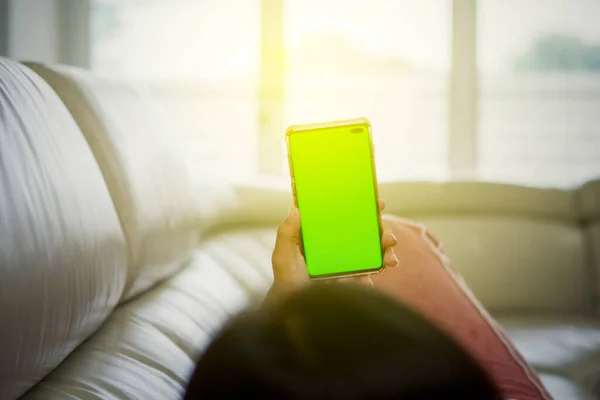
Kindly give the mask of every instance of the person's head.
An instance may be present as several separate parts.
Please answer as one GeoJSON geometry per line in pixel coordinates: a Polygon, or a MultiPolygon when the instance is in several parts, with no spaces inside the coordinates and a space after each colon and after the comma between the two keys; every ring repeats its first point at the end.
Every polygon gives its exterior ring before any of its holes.
{"type": "Polygon", "coordinates": [[[401,304],[372,289],[350,284],[314,284],[289,297],[273,308],[247,311],[234,318],[218,335],[201,358],[193,375],[185,399],[239,398],[298,399],[325,399],[332,398],[355,399],[384,398],[425,400],[430,399],[493,400],[498,398],[495,388],[488,377],[456,343],[420,316],[401,304]]]}

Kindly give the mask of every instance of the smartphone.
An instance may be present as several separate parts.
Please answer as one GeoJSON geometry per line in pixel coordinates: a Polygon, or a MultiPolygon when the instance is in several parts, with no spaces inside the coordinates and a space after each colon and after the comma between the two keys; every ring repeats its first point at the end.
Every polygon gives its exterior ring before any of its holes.
{"type": "Polygon", "coordinates": [[[295,204],[301,214],[301,247],[311,279],[321,279],[377,273],[383,270],[383,249],[381,241],[381,224],[370,122],[365,118],[317,124],[291,126],[287,129],[286,136],[289,163],[295,204]]]}

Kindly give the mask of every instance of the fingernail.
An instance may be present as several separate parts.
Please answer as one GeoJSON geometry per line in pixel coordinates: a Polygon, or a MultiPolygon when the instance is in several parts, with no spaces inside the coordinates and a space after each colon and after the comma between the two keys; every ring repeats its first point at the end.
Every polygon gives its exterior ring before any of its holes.
{"type": "Polygon", "coordinates": [[[394,242],[394,244],[397,244],[397,240],[396,236],[392,233],[391,232],[391,236],[394,242]]]}
{"type": "Polygon", "coordinates": [[[297,210],[296,207],[291,207],[288,214],[287,219],[287,220],[291,220],[295,218],[297,214],[297,210]]]}
{"type": "Polygon", "coordinates": [[[395,254],[394,255],[394,266],[398,266],[399,264],[399,260],[395,254]]]}

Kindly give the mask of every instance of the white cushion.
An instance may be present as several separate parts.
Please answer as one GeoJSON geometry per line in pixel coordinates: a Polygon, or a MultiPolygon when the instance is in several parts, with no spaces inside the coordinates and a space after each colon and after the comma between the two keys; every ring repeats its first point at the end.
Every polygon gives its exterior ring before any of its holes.
{"type": "Polygon", "coordinates": [[[120,299],[126,279],[126,254],[123,236],[115,210],[103,178],[85,139],[60,99],[40,77],[22,65],[0,58],[0,399],[11,399],[19,396],[55,367],[102,323],[120,299]]]}
{"type": "Polygon", "coordinates": [[[474,214],[427,216],[410,216],[425,223],[434,234],[440,238],[453,266],[463,277],[473,292],[486,308],[493,312],[584,313],[589,311],[591,291],[591,271],[586,264],[584,232],[573,222],[557,221],[550,218],[524,218],[520,216],[491,212],[487,214],[474,214]]]}
{"type": "Polygon", "coordinates": [[[185,268],[153,289],[120,306],[96,334],[69,357],[47,378],[26,395],[24,399],[91,399],[104,398],[133,399],[180,399],[200,351],[207,345],[212,335],[233,313],[250,304],[261,300],[272,280],[270,258],[275,230],[257,228],[218,234],[202,245],[185,264],[185,268]]]}
{"type": "Polygon", "coordinates": [[[227,188],[221,186],[219,193],[215,184],[205,188],[191,177],[179,150],[177,136],[181,132],[171,132],[162,116],[163,111],[145,89],[138,86],[102,78],[78,69],[63,67],[50,67],[37,64],[27,64],[49,83],[67,106],[87,140],[107,183],[124,231],[128,250],[129,266],[125,300],[140,293],[178,270],[182,260],[200,243],[199,229],[205,216],[211,215],[230,194],[227,188]]]}

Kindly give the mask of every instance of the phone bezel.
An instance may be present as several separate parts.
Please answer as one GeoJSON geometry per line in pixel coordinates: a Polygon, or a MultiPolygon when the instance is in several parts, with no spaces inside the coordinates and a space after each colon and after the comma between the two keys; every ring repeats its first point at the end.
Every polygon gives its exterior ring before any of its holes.
{"type": "MultiPolygon", "coordinates": [[[[382,262],[381,266],[371,269],[328,274],[322,275],[309,275],[311,280],[319,280],[359,276],[376,274],[381,272],[385,269],[384,256],[384,249],[381,237],[383,231],[381,215],[379,207],[379,202],[378,183],[376,175],[376,170],[374,158],[374,149],[371,130],[371,122],[366,118],[358,118],[353,119],[311,124],[295,125],[290,126],[286,131],[286,144],[288,156],[288,162],[291,180],[292,191],[295,207],[298,207],[298,201],[296,191],[290,144],[290,135],[299,134],[310,131],[329,129],[344,127],[356,127],[358,126],[366,128],[369,139],[375,196],[375,205],[377,214],[379,229],[379,239],[381,250],[381,256],[382,262]]],[[[305,258],[302,229],[301,227],[300,241],[299,245],[301,253],[305,258]]]]}

